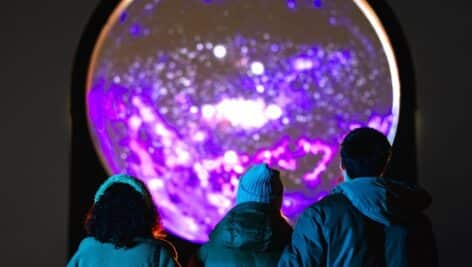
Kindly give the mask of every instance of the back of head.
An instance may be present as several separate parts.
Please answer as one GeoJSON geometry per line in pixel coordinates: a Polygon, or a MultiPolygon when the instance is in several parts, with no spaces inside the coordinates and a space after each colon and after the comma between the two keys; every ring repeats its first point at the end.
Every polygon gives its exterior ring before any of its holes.
{"type": "Polygon", "coordinates": [[[283,185],[280,178],[280,172],[271,168],[266,164],[258,164],[251,167],[240,179],[236,197],[236,203],[239,204],[246,202],[254,202],[274,205],[278,209],[280,209],[283,192],[283,185]]]}
{"type": "Polygon", "coordinates": [[[157,211],[148,195],[147,189],[140,183],[135,184],[142,186],[138,192],[135,187],[129,184],[121,182],[108,183],[106,182],[97,193],[96,201],[88,213],[85,225],[88,235],[93,237],[103,243],[111,243],[118,247],[133,247],[137,238],[153,238],[156,232],[160,232],[160,225],[157,211]]]}
{"type": "Polygon", "coordinates": [[[350,179],[354,179],[360,177],[374,177],[381,176],[387,165],[391,155],[391,146],[385,135],[374,129],[365,127],[354,130],[347,135],[341,145],[341,155],[342,165],[350,179]]]}

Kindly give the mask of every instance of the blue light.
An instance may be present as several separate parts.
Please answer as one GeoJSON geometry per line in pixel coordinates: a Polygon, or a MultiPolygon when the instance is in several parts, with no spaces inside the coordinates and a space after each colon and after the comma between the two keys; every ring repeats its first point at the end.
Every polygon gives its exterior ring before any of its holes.
{"type": "Polygon", "coordinates": [[[127,12],[123,12],[120,16],[119,18],[119,22],[122,23],[124,23],[126,20],[128,16],[128,13],[127,12]]]}
{"type": "Polygon", "coordinates": [[[296,0],[287,0],[287,4],[288,8],[293,9],[297,8],[296,7],[296,0]]]}
{"type": "Polygon", "coordinates": [[[133,24],[130,28],[130,34],[135,37],[138,37],[142,35],[143,34],[143,30],[141,26],[142,25],[137,24],[133,24]]]}

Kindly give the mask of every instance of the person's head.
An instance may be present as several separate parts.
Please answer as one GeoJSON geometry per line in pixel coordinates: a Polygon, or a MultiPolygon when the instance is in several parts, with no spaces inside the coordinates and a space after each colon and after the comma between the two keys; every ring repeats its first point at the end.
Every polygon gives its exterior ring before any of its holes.
{"type": "Polygon", "coordinates": [[[277,209],[281,208],[283,193],[283,185],[280,178],[280,173],[278,170],[272,169],[266,164],[258,164],[251,167],[240,179],[237,191],[236,200],[236,204],[239,204],[247,202],[256,202],[274,205],[277,209]]]}
{"type": "Polygon", "coordinates": [[[354,130],[347,135],[341,145],[341,166],[344,172],[345,180],[354,179],[360,177],[378,177],[382,176],[389,161],[391,154],[391,146],[385,135],[374,129],[365,127],[363,128],[359,128],[354,130]]]}
{"type": "Polygon", "coordinates": [[[89,235],[104,243],[111,243],[117,247],[132,247],[135,243],[137,238],[156,238],[162,236],[162,230],[159,216],[148,191],[143,183],[132,177],[125,175],[116,175],[111,177],[102,184],[95,195],[94,204],[89,211],[85,223],[86,230],[89,235]]]}

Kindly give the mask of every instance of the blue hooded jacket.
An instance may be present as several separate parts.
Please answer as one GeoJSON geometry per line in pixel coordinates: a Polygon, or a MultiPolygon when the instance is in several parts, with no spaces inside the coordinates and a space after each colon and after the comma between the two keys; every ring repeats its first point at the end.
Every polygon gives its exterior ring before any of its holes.
{"type": "Polygon", "coordinates": [[[431,197],[426,191],[414,185],[382,178],[357,178],[351,181],[340,184],[329,196],[308,208],[298,219],[290,244],[283,253],[278,266],[334,266],[338,267],[347,266],[353,267],[384,266],[394,267],[413,266],[437,266],[437,257],[435,243],[430,222],[423,212],[431,203],[431,197]]]}

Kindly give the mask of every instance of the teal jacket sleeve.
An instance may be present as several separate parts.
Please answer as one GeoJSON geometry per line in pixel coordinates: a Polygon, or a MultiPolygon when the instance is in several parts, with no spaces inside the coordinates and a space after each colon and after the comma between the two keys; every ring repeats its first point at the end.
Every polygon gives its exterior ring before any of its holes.
{"type": "Polygon", "coordinates": [[[66,266],[69,267],[79,267],[79,258],[77,252],[70,260],[67,264],[66,266]]]}
{"type": "Polygon", "coordinates": [[[292,235],[291,241],[284,250],[278,264],[279,267],[287,267],[304,266],[309,267],[322,266],[326,261],[326,242],[323,234],[321,217],[316,209],[309,208],[302,214],[298,220],[292,235]]]}

